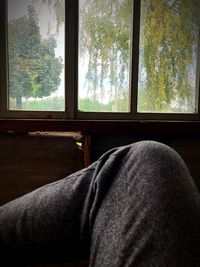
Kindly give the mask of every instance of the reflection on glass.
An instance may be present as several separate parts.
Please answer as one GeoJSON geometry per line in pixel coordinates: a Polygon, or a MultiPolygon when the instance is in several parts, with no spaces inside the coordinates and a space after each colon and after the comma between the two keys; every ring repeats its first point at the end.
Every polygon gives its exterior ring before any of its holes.
{"type": "Polygon", "coordinates": [[[9,110],[30,110],[49,111],[64,110],[64,1],[52,1],[28,0],[8,0],[8,39],[9,85],[9,110]]]}
{"type": "Polygon", "coordinates": [[[129,112],[130,108],[129,78],[130,74],[130,61],[131,55],[130,51],[132,20],[132,0],[111,1],[109,0],[80,0],[79,3],[79,81],[78,104],[78,109],[81,111],[114,112],[129,112]]]}
{"type": "Polygon", "coordinates": [[[141,0],[140,44],[139,65],[139,71],[138,112],[192,113],[196,113],[196,100],[198,93],[197,74],[199,26],[199,20],[200,0],[141,0]]]}

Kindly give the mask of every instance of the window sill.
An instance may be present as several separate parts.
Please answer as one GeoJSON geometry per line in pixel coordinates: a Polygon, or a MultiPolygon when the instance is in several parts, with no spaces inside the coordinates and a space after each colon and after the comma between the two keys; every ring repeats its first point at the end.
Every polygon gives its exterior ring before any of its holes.
{"type": "Polygon", "coordinates": [[[148,133],[173,134],[200,133],[200,121],[190,121],[148,120],[140,120],[136,121],[126,120],[86,120],[73,120],[51,119],[52,120],[44,119],[0,119],[0,132],[28,132],[47,131],[70,132],[74,132],[78,131],[86,134],[101,133],[148,133]]]}

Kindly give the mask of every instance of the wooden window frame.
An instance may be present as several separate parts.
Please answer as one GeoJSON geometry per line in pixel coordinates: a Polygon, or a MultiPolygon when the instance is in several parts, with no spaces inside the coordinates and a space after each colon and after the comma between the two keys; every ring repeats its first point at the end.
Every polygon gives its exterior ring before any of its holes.
{"type": "MultiPolygon", "coordinates": [[[[67,45],[65,45],[65,103],[67,110],[63,112],[49,111],[17,111],[7,110],[8,97],[7,92],[8,77],[7,68],[7,50],[6,43],[7,35],[6,30],[7,26],[6,23],[7,19],[6,0],[0,1],[0,58],[1,62],[0,69],[0,131],[17,131],[58,130],[64,131],[67,130],[82,130],[87,132],[122,131],[139,131],[139,129],[146,129],[154,127],[159,131],[157,125],[164,125],[173,131],[175,125],[182,125],[177,128],[183,130],[188,124],[195,132],[195,127],[199,128],[200,114],[200,104],[197,105],[198,107],[197,113],[193,114],[175,113],[137,113],[138,70],[139,52],[139,35],[140,13],[140,0],[135,0],[133,8],[133,35],[134,44],[132,54],[131,100],[131,110],[129,113],[89,112],[84,112],[78,111],[78,22],[78,0],[68,0],[65,4],[65,38],[67,41],[67,45]],[[197,126],[191,126],[192,124],[197,126]]],[[[200,73],[200,64],[198,64],[198,68],[197,83],[199,88],[198,93],[197,102],[200,103],[200,73]]],[[[199,47],[198,51],[200,59],[200,33],[199,36],[199,47]]]]}

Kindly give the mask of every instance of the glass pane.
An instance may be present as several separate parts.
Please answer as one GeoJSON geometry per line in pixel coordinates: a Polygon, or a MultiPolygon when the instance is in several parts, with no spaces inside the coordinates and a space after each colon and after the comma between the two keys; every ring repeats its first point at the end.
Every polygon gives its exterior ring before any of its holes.
{"type": "Polygon", "coordinates": [[[199,24],[200,0],[141,0],[141,7],[140,38],[139,73],[138,112],[155,112],[178,113],[193,113],[197,112],[197,97],[198,93],[197,72],[199,32],[199,24]]]}
{"type": "Polygon", "coordinates": [[[80,0],[79,3],[79,81],[78,104],[78,109],[82,111],[113,112],[130,112],[130,98],[129,85],[131,50],[132,14],[132,0],[123,0],[119,1],[113,0],[80,0]]]}
{"type": "Polygon", "coordinates": [[[64,0],[58,1],[54,0],[50,1],[32,0],[8,0],[8,46],[9,80],[9,110],[19,110],[60,111],[64,110],[64,4],[64,0]]]}

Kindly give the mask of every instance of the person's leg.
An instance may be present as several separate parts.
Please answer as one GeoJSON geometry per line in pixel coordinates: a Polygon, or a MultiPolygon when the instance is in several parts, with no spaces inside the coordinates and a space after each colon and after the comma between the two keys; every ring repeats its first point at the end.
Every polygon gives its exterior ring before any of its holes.
{"type": "Polygon", "coordinates": [[[91,245],[90,267],[148,267],[195,267],[200,266],[200,195],[183,161],[175,151],[164,145],[154,142],[139,142],[129,146],[125,147],[118,150],[112,154],[112,164],[104,165],[102,170],[96,178],[94,185],[95,191],[95,198],[91,211],[92,238],[91,245]],[[112,177],[112,184],[110,184],[110,177],[112,177]]]}
{"type": "Polygon", "coordinates": [[[20,259],[25,258],[30,262],[34,260],[57,258],[72,259],[88,256],[90,247],[90,266],[112,267],[129,266],[200,266],[195,263],[199,262],[200,218],[200,205],[199,194],[184,164],[174,151],[163,145],[153,142],[141,142],[109,151],[90,167],[58,182],[41,188],[0,208],[0,253],[1,259],[7,255],[9,259],[14,256],[20,259]]]}
{"type": "MultiPolygon", "coordinates": [[[[44,186],[30,193],[12,201],[0,207],[0,262],[3,262],[4,266],[22,266],[28,264],[47,262],[68,261],[80,260],[89,258],[90,244],[90,227],[89,216],[91,206],[95,198],[93,184],[98,174],[103,171],[105,165],[107,166],[112,165],[112,155],[117,148],[106,153],[96,162],[87,168],[73,174],[59,181],[44,186]]],[[[112,182],[112,176],[108,176],[108,181],[112,182]]],[[[104,192],[108,189],[104,187],[104,192]]],[[[116,170],[119,167],[115,166],[116,170]]]]}
{"type": "Polygon", "coordinates": [[[90,193],[91,180],[96,167],[96,163],[87,168],[54,183],[46,185],[30,193],[8,203],[0,207],[0,267],[3,261],[3,266],[24,266],[35,263],[48,263],[64,261],[71,261],[88,258],[89,252],[89,248],[88,235],[84,234],[87,227],[87,211],[85,207],[85,203],[90,193]]]}

